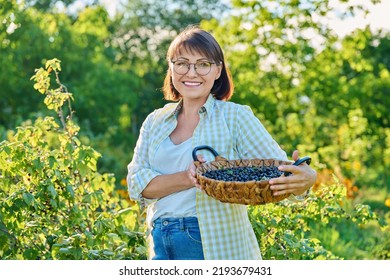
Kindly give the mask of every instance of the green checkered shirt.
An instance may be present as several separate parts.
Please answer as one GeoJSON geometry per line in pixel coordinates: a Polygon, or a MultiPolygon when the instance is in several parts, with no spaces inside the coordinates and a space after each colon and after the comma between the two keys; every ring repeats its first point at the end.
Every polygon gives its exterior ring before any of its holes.
{"type": "MultiPolygon", "coordinates": [[[[212,147],[223,157],[228,159],[271,158],[287,160],[286,154],[273,139],[248,106],[239,105],[232,102],[218,101],[211,94],[203,107],[199,110],[200,120],[192,136],[192,148],[201,145],[207,145],[212,147]]],[[[223,260],[228,259],[261,259],[258,243],[248,218],[247,209],[245,205],[222,203],[208,196],[203,192],[197,189],[196,198],[196,205],[205,259],[223,260]]],[[[141,127],[140,136],[135,147],[133,159],[128,166],[128,173],[127,180],[130,197],[135,200],[139,200],[149,204],[155,201],[142,198],[141,193],[151,180],[161,174],[157,173],[151,163],[161,142],[168,137],[177,126],[177,113],[181,110],[182,102],[178,103],[171,103],[151,113],[146,119],[141,127]]],[[[209,162],[214,160],[213,155],[206,150],[200,152],[209,162]]]]}

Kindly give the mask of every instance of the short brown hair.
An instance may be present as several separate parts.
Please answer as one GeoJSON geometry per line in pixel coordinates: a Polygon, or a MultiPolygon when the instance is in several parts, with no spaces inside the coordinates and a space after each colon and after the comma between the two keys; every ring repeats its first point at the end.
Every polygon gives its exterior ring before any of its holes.
{"type": "MultiPolygon", "coordinates": [[[[199,27],[191,25],[179,34],[171,43],[166,57],[169,64],[175,54],[180,53],[180,49],[184,48],[186,51],[200,53],[218,65],[222,64],[221,76],[215,81],[210,93],[218,100],[229,100],[233,93],[234,86],[230,72],[225,62],[223,52],[220,46],[214,37],[208,32],[199,28],[199,27]]],[[[166,100],[177,101],[180,99],[181,95],[174,86],[172,82],[172,77],[169,68],[165,77],[164,84],[162,89],[166,100]]]]}

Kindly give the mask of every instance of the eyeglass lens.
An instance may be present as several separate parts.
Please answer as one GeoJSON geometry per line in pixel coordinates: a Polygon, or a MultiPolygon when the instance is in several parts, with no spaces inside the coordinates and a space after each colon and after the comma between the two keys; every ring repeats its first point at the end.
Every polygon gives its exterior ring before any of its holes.
{"type": "Polygon", "coordinates": [[[184,61],[174,61],[173,64],[174,71],[178,74],[186,74],[190,69],[191,65],[194,65],[194,68],[197,74],[202,75],[206,75],[210,72],[212,64],[211,62],[205,61],[200,61],[195,63],[191,63],[184,61]]]}

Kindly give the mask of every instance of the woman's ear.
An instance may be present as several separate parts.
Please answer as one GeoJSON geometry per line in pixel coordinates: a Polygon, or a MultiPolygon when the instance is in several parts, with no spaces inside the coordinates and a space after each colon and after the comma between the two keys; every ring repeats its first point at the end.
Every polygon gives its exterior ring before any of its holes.
{"type": "Polygon", "coordinates": [[[221,75],[222,71],[222,67],[223,67],[222,63],[217,66],[217,71],[216,75],[215,80],[219,79],[219,78],[221,75]]]}

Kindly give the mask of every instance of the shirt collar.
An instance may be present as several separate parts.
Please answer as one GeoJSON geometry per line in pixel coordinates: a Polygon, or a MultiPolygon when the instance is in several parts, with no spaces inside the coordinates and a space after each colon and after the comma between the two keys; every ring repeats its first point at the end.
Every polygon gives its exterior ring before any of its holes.
{"type": "Polygon", "coordinates": [[[209,117],[210,118],[212,114],[214,106],[216,102],[216,101],[215,97],[211,94],[210,93],[206,102],[201,108],[199,112],[200,113],[207,113],[207,117],[209,117]]]}
{"type": "Polygon", "coordinates": [[[183,105],[183,100],[181,99],[177,104],[176,108],[175,108],[171,114],[171,116],[177,116],[181,109],[182,109],[183,105]]]}
{"type": "MultiPolygon", "coordinates": [[[[211,116],[213,107],[216,101],[215,97],[211,94],[210,93],[204,105],[200,108],[199,113],[200,114],[207,113],[208,118],[209,117],[211,116]]],[[[183,106],[183,100],[181,99],[177,104],[177,105],[175,109],[172,113],[172,116],[177,116],[178,112],[179,113],[183,106]]]]}

